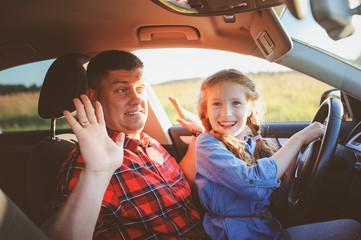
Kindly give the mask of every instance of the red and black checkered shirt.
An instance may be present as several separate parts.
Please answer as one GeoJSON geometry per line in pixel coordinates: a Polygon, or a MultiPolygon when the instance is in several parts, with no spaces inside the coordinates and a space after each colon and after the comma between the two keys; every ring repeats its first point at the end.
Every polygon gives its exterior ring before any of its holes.
{"type": "MultiPolygon", "coordinates": [[[[179,166],[176,162],[157,141],[142,133],[141,141],[126,137],[124,144],[124,161],[120,168],[115,171],[104,195],[101,210],[96,225],[93,238],[98,239],[202,239],[206,238],[199,215],[192,202],[191,190],[179,166]],[[149,158],[156,155],[160,156],[156,162],[149,158]]],[[[57,191],[50,208],[54,210],[62,205],[74,187],[84,166],[84,161],[80,154],[79,148],[76,145],[60,170],[57,191]]],[[[109,132],[110,137],[114,138],[116,132],[109,132]]]]}

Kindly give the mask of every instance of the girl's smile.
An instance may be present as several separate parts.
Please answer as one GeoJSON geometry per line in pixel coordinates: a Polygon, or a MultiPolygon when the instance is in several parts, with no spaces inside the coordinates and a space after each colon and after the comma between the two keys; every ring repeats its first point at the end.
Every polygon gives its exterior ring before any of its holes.
{"type": "Polygon", "coordinates": [[[234,121],[230,121],[232,122],[228,121],[219,121],[218,123],[224,128],[232,127],[238,122],[234,121]]]}

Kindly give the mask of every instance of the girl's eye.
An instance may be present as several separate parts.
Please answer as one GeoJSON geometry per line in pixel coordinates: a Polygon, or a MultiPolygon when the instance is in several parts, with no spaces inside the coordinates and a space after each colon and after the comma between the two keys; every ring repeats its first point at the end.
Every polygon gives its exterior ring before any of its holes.
{"type": "Polygon", "coordinates": [[[221,103],[219,102],[215,102],[211,105],[216,106],[221,106],[221,103]]]}
{"type": "Polygon", "coordinates": [[[233,105],[238,106],[236,105],[241,105],[241,102],[239,101],[235,101],[234,100],[233,105]]]}

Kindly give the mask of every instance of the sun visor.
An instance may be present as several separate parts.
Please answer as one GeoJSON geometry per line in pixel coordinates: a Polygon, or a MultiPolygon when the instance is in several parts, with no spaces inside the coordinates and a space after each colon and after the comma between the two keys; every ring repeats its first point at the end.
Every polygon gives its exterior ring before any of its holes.
{"type": "Polygon", "coordinates": [[[292,41],[285,29],[281,23],[275,12],[271,7],[255,13],[253,18],[251,24],[250,32],[259,50],[262,54],[268,61],[273,62],[277,60],[291,50],[293,45],[292,41]]]}

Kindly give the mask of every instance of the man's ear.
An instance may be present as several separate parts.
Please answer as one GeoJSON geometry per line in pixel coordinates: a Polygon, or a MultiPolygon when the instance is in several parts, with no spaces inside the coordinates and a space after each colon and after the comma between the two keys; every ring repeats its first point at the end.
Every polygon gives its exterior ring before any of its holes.
{"type": "Polygon", "coordinates": [[[93,106],[94,106],[94,105],[97,100],[97,93],[94,89],[90,88],[88,88],[86,92],[86,94],[90,100],[93,106]]]}

